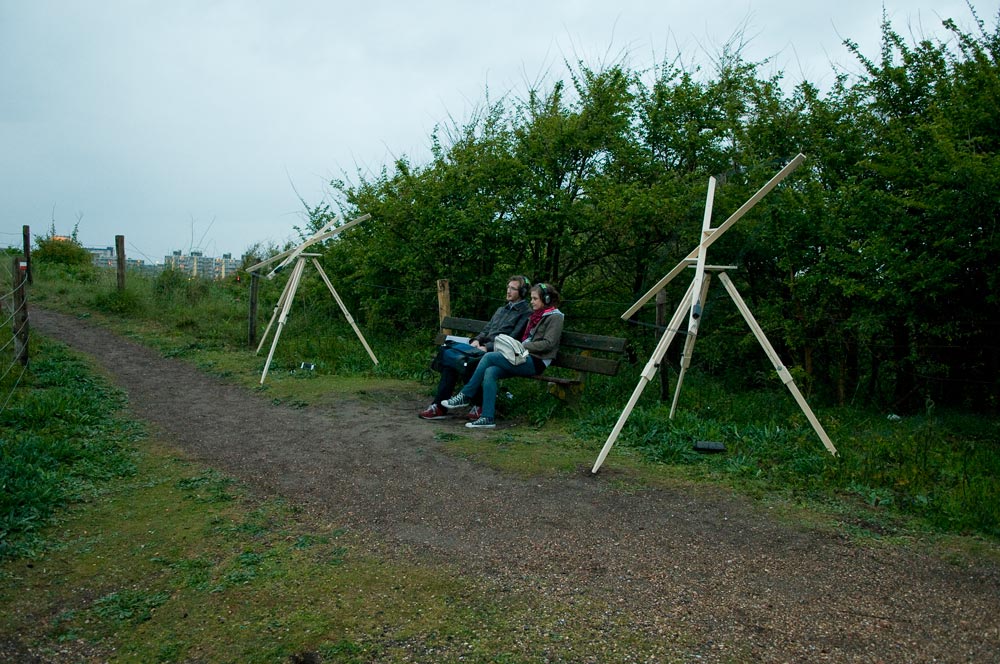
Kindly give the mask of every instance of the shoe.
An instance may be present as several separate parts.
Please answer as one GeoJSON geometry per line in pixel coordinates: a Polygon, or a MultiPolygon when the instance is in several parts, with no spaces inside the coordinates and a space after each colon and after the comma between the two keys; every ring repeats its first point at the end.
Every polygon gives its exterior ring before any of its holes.
{"type": "Polygon", "coordinates": [[[421,419],[428,420],[438,420],[447,418],[447,413],[438,403],[433,403],[418,415],[421,419]]]}
{"type": "Polygon", "coordinates": [[[461,392],[441,403],[444,408],[449,410],[462,407],[469,406],[470,403],[466,396],[461,392]]]}
{"type": "Polygon", "coordinates": [[[485,417],[481,417],[474,421],[466,423],[465,426],[468,428],[495,428],[495,423],[493,419],[485,417]]]}
{"type": "Polygon", "coordinates": [[[473,421],[479,419],[482,415],[482,407],[474,404],[467,415],[467,420],[473,421]]]}

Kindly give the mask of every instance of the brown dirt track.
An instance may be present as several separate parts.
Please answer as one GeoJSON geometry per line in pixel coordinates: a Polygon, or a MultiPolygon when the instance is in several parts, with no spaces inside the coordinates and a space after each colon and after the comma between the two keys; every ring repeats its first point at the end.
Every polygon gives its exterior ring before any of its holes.
{"type": "MultiPolygon", "coordinates": [[[[295,409],[273,405],[267,397],[212,377],[94,325],[36,308],[31,313],[33,329],[94,358],[128,395],[132,414],[152,424],[157,434],[200,461],[240,479],[262,495],[278,495],[358,529],[429,564],[444,563],[503,588],[536,589],[575,603],[590,598],[610,605],[677,659],[702,661],[889,662],[1000,662],[1000,569],[994,561],[947,562],[915,546],[861,544],[834,533],[813,531],[779,522],[753,502],[711,491],[651,490],[625,494],[612,488],[613,454],[600,474],[522,480],[442,453],[434,432],[457,427],[456,422],[425,423],[414,416],[425,401],[418,397],[344,398],[331,407],[295,409]]],[[[603,616],[593,615],[594,629],[600,632],[603,616]]],[[[494,433],[476,432],[486,446],[494,433]]]]}

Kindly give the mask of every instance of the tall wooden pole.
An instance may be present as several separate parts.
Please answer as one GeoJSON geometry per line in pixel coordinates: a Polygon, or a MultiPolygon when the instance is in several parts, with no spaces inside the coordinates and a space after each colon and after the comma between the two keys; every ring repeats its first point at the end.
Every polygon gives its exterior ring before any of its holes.
{"type": "Polygon", "coordinates": [[[30,227],[27,225],[23,225],[23,249],[25,257],[27,278],[27,282],[29,285],[33,284],[33,280],[31,258],[30,227]]]}
{"type": "MultiPolygon", "coordinates": [[[[657,327],[656,339],[658,341],[666,331],[667,315],[666,309],[667,295],[665,290],[661,290],[656,294],[655,303],[655,323],[657,327]]],[[[669,397],[670,393],[669,386],[669,376],[667,363],[660,363],[660,401],[666,401],[669,397]]]]}
{"type": "Polygon", "coordinates": [[[29,327],[26,290],[27,276],[27,265],[25,259],[17,255],[13,260],[12,280],[13,284],[13,310],[14,350],[15,359],[23,366],[27,366],[29,350],[28,344],[29,336],[29,327]]]}
{"type": "Polygon", "coordinates": [[[256,343],[259,284],[259,274],[252,271],[251,275],[248,328],[248,344],[251,348],[256,343]]]}
{"type": "MultiPolygon", "coordinates": [[[[448,279],[439,279],[437,282],[437,289],[439,313],[439,325],[443,322],[444,318],[451,315],[450,300],[450,288],[448,279]]],[[[450,330],[445,330],[446,333],[450,333],[450,330]]]]}
{"type": "Polygon", "coordinates": [[[126,260],[124,248],[124,235],[115,235],[117,266],[117,287],[119,291],[124,291],[125,287],[125,272],[126,260]]]}

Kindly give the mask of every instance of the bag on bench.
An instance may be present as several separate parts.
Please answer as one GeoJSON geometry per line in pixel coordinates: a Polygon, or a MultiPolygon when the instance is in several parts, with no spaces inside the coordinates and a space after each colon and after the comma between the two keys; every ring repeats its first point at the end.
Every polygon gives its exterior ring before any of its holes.
{"type": "Polygon", "coordinates": [[[461,343],[448,340],[438,348],[437,352],[431,363],[431,369],[440,372],[446,367],[454,369],[464,378],[470,377],[475,370],[480,360],[485,353],[483,349],[474,347],[469,344],[461,343]]]}
{"type": "Polygon", "coordinates": [[[524,348],[521,342],[505,334],[498,334],[494,340],[494,348],[503,355],[504,358],[513,365],[519,365],[523,363],[528,359],[529,355],[528,351],[524,348]]]}

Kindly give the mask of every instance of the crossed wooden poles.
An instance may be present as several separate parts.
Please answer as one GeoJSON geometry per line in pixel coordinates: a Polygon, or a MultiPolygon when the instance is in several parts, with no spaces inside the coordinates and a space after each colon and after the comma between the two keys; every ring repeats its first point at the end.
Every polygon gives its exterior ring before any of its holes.
{"type": "Polygon", "coordinates": [[[674,416],[684,375],[689,367],[703,307],[712,274],[716,274],[770,360],[781,380],[789,390],[828,451],[836,457],[837,451],[777,354],[725,271],[735,267],[707,265],[707,249],[787,176],[804,162],[806,156],[799,154],[794,158],[723,223],[716,228],[711,228],[711,218],[716,182],[715,177],[710,177],[700,243],[687,256],[621,316],[627,320],[686,268],[694,267],[695,275],[641,375],[640,380],[602,449],[592,469],[592,473],[597,473],[619,435],[645,387],[656,375],[664,355],[672,342],[685,315],[689,316],[687,334],[681,361],[681,366],[669,418],[674,416]]]}
{"type": "Polygon", "coordinates": [[[273,263],[280,261],[265,277],[271,279],[294,261],[291,274],[275,307],[271,318],[256,350],[259,353],[276,319],[278,324],[262,374],[260,384],[264,383],[282,330],[287,320],[289,311],[304,270],[307,258],[310,259],[374,363],[379,364],[377,359],[348,310],[316,258],[320,254],[304,252],[308,247],[331,238],[344,231],[370,218],[369,213],[335,228],[337,218],[331,221],[300,245],[247,268],[248,273],[259,270],[273,263]]]}

